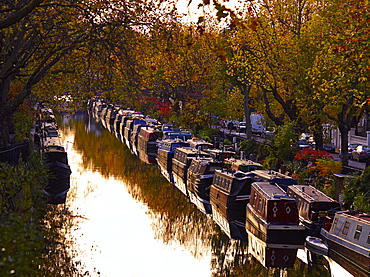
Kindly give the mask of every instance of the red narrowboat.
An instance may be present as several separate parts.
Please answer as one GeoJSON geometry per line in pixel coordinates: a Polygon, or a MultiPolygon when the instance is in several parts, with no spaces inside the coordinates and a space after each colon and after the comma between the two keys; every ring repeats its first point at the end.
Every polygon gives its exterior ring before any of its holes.
{"type": "Polygon", "coordinates": [[[305,228],[299,221],[297,205],[295,199],[289,197],[281,187],[267,182],[256,182],[252,184],[250,201],[247,205],[246,212],[246,227],[248,231],[253,231],[256,236],[268,243],[272,243],[303,244],[305,236],[305,228]]]}

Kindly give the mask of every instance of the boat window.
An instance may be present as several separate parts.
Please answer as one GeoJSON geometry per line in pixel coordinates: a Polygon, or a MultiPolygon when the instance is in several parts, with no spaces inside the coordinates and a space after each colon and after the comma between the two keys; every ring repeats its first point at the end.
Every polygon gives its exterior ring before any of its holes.
{"type": "Polygon", "coordinates": [[[252,205],[254,208],[256,205],[256,197],[257,199],[256,195],[257,196],[253,191],[252,196],[253,200],[252,205]]]}
{"type": "Polygon", "coordinates": [[[305,212],[306,210],[306,205],[307,205],[305,201],[303,204],[302,211],[305,212]]]}
{"type": "Polygon", "coordinates": [[[332,223],[331,231],[334,232],[334,230],[335,230],[338,219],[336,216],[334,219],[333,225],[332,223]]]}
{"type": "Polygon", "coordinates": [[[258,202],[258,206],[257,210],[260,211],[261,211],[262,205],[262,199],[260,198],[258,202]]]}
{"type": "Polygon", "coordinates": [[[356,230],[354,235],[354,239],[357,240],[359,240],[362,230],[362,225],[357,225],[356,230]]]}
{"type": "Polygon", "coordinates": [[[370,234],[368,235],[367,244],[370,245],[370,234]]]}
{"type": "Polygon", "coordinates": [[[345,237],[348,233],[349,227],[350,226],[350,222],[348,221],[346,221],[342,231],[342,233],[345,237]]]}

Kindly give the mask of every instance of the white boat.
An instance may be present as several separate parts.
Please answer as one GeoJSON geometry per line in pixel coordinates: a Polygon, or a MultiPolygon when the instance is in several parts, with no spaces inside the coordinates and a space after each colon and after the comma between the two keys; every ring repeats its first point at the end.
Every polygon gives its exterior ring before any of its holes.
{"type": "Polygon", "coordinates": [[[324,243],[322,239],[317,237],[311,236],[307,236],[306,239],[306,243],[305,241],[306,246],[309,250],[315,254],[320,255],[327,255],[328,253],[328,246],[324,243]]]}
{"type": "Polygon", "coordinates": [[[370,215],[345,211],[335,213],[335,215],[333,223],[330,229],[321,228],[321,235],[329,248],[329,257],[331,257],[339,263],[343,267],[355,276],[370,276],[370,215]]]}

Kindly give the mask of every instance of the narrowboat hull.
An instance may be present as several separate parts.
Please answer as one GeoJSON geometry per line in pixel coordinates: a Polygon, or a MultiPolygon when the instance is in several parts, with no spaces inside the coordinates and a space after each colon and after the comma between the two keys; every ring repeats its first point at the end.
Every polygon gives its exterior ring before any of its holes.
{"type": "Polygon", "coordinates": [[[174,156],[174,151],[169,151],[162,149],[158,149],[157,158],[156,158],[158,166],[160,169],[163,176],[171,183],[173,183],[172,164],[172,159],[174,156]]]}
{"type": "Polygon", "coordinates": [[[187,184],[190,200],[194,204],[198,207],[199,210],[206,214],[212,214],[212,207],[210,203],[210,199],[209,190],[212,183],[213,178],[213,174],[208,175],[204,175],[198,174],[188,171],[188,179],[187,184]]]}
{"type": "Polygon", "coordinates": [[[187,196],[189,196],[187,186],[187,172],[188,166],[173,158],[172,163],[173,169],[172,167],[173,181],[174,185],[184,194],[187,196]]]}
{"type": "Polygon", "coordinates": [[[369,257],[358,256],[358,253],[354,252],[347,248],[342,246],[335,245],[328,241],[329,249],[329,257],[331,258],[339,264],[350,273],[354,276],[359,277],[366,277],[370,276],[370,262],[369,257]]]}
{"type": "Polygon", "coordinates": [[[131,134],[131,130],[129,128],[125,127],[124,132],[124,141],[127,147],[131,150],[131,142],[130,138],[131,134]]]}
{"type": "Polygon", "coordinates": [[[233,213],[223,208],[225,207],[219,208],[220,207],[216,204],[212,204],[212,197],[211,199],[212,213],[212,217],[214,220],[220,227],[228,236],[229,238],[246,242],[248,241],[248,236],[245,227],[245,215],[243,220],[237,220],[233,213]]]}
{"type": "Polygon", "coordinates": [[[210,189],[210,201],[213,208],[216,207],[223,217],[224,217],[231,221],[237,221],[245,226],[246,216],[246,207],[249,201],[250,195],[231,195],[227,193],[219,188],[212,185],[210,189]]]}
{"type": "Polygon", "coordinates": [[[144,152],[142,152],[138,151],[137,154],[138,158],[143,162],[150,165],[155,165],[156,163],[156,157],[151,155],[149,155],[144,152]]]}
{"type": "Polygon", "coordinates": [[[248,203],[246,210],[246,226],[247,230],[253,234],[258,238],[268,243],[298,244],[303,245],[305,237],[305,228],[303,225],[285,224],[284,223],[278,224],[272,224],[267,222],[256,213],[253,208],[252,209],[248,203]]]}
{"type": "MultiPolygon", "coordinates": [[[[342,239],[341,237],[332,234],[324,229],[321,230],[321,235],[325,241],[329,248],[329,256],[352,274],[355,276],[370,276],[370,250],[360,245],[355,245],[355,244],[342,239]]],[[[352,233],[348,235],[353,237],[352,233]]]]}
{"type": "Polygon", "coordinates": [[[64,164],[59,162],[51,162],[46,164],[50,172],[51,176],[48,180],[48,186],[44,190],[45,195],[46,193],[47,198],[47,202],[51,204],[64,204],[66,200],[67,194],[70,188],[70,179],[71,171],[69,165],[64,164]]]}
{"type": "Polygon", "coordinates": [[[205,199],[194,193],[189,191],[188,193],[190,200],[199,210],[205,214],[212,214],[212,207],[209,201],[210,200],[205,199]]]}

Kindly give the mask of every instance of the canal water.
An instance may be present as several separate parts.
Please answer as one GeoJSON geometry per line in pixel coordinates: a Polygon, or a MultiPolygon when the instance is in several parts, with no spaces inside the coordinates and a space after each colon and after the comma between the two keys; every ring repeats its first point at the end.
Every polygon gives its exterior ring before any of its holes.
{"type": "Polygon", "coordinates": [[[82,262],[79,266],[80,272],[86,272],[90,276],[118,277],[125,276],[191,276],[195,277],[218,276],[307,276],[330,276],[329,272],[322,264],[312,268],[302,261],[306,258],[295,257],[294,266],[286,270],[268,269],[250,254],[246,243],[230,239],[210,217],[203,214],[175,187],[168,183],[155,165],[148,165],[143,163],[127,149],[123,143],[86,113],[78,113],[73,116],[63,116],[59,127],[64,144],[67,150],[72,173],[71,178],[71,187],[66,204],[72,212],[76,224],[71,228],[71,238],[74,243],[71,247],[71,252],[75,262],[82,262]]]}

